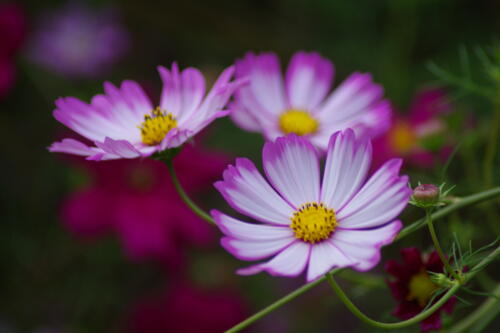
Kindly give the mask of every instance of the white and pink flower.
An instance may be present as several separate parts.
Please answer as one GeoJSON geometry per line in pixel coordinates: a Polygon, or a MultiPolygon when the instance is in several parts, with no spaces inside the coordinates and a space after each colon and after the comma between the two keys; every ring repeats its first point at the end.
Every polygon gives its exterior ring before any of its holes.
{"type": "Polygon", "coordinates": [[[318,148],[326,150],[330,136],[336,131],[351,128],[360,136],[376,137],[390,127],[391,110],[390,103],[383,98],[383,88],[373,82],[370,74],[356,72],[351,75],[330,94],[334,73],[333,63],[316,53],[297,52],[291,59],[284,80],[281,71],[279,59],[274,53],[264,53],[257,55],[249,52],[243,59],[236,61],[236,77],[249,77],[250,83],[236,91],[236,102],[231,106],[234,110],[231,114],[232,119],[242,128],[249,131],[260,132],[269,140],[291,133],[307,137],[318,148]]]}
{"type": "Polygon", "coordinates": [[[237,158],[235,166],[230,166],[224,171],[223,180],[214,185],[235,210],[260,222],[250,223],[236,219],[216,210],[212,210],[213,217],[225,236],[221,241],[222,246],[238,259],[250,261],[274,257],[270,260],[239,270],[238,274],[247,275],[265,271],[273,275],[295,276],[307,269],[307,281],[314,280],[333,268],[350,267],[362,271],[369,270],[380,261],[380,248],[392,241],[402,226],[401,222],[395,219],[407,204],[412,191],[408,187],[408,177],[399,175],[402,160],[391,159],[367,179],[372,153],[371,142],[367,139],[356,139],[354,131],[349,129],[333,134],[329,142],[323,180],[320,174],[320,164],[317,151],[307,140],[293,134],[265,144],[263,151],[263,165],[267,181],[249,159],[237,158]]]}
{"type": "Polygon", "coordinates": [[[194,68],[187,68],[181,72],[175,62],[170,71],[162,66],[158,67],[163,84],[163,88],[159,104],[155,107],[139,85],[133,81],[124,81],[119,88],[108,82],[104,83],[104,94],[93,96],[90,105],[74,97],[59,98],[56,102],[57,108],[54,112],[54,118],[95,144],[92,147],[73,139],[66,139],[52,144],[48,149],[52,152],[60,152],[84,156],[91,160],[101,160],[146,157],[163,150],[178,147],[195,135],[217,118],[227,115],[229,111],[224,108],[235,89],[243,83],[244,79],[230,82],[235,67],[229,67],[223,72],[205,97],[205,80],[200,71],[194,68]]]}

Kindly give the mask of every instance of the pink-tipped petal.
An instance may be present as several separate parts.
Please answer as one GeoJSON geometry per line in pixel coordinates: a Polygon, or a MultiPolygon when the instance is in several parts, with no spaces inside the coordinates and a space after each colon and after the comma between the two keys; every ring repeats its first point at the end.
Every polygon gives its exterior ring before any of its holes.
{"type": "Polygon", "coordinates": [[[341,268],[343,267],[352,266],[355,262],[338,249],[331,241],[325,241],[320,243],[314,244],[311,248],[311,255],[310,257],[307,275],[307,281],[313,281],[334,268],[341,268]]]}
{"type": "Polygon", "coordinates": [[[160,107],[161,109],[171,113],[176,117],[180,115],[182,104],[181,106],[182,101],[181,80],[178,66],[176,63],[172,63],[172,70],[170,71],[166,68],[162,66],[158,66],[158,71],[160,76],[163,83],[163,87],[160,99],[160,107]]]}
{"type": "Polygon", "coordinates": [[[330,207],[337,210],[344,206],[359,189],[365,179],[370,166],[372,151],[370,142],[366,140],[356,140],[354,132],[350,129],[341,132],[337,132],[331,137],[328,149],[324,175],[322,185],[321,201],[330,207]]]}
{"type": "Polygon", "coordinates": [[[398,159],[394,159],[387,162],[376,172],[350,201],[342,208],[337,213],[337,218],[341,227],[354,229],[375,227],[394,219],[407,205],[411,192],[408,186],[408,176],[398,176],[402,161],[398,159]]]}
{"type": "Polygon", "coordinates": [[[231,217],[214,209],[211,213],[218,226],[225,235],[234,238],[251,241],[280,239],[285,238],[289,239],[294,237],[294,234],[291,228],[284,226],[263,225],[247,223],[231,217]]]}
{"type": "Polygon", "coordinates": [[[59,142],[55,142],[47,149],[51,152],[59,152],[77,155],[82,156],[90,156],[96,154],[96,148],[92,148],[79,141],[70,138],[66,138],[59,142]]]}
{"type": "Polygon", "coordinates": [[[286,90],[290,107],[297,109],[312,110],[318,106],[323,100],[331,87],[333,75],[333,67],[332,63],[315,52],[308,53],[304,52],[296,52],[291,60],[286,75],[286,90]]]}
{"type": "Polygon", "coordinates": [[[224,180],[215,183],[215,186],[233,208],[260,221],[274,224],[289,225],[291,222],[290,218],[293,213],[292,207],[287,204],[266,181],[250,160],[243,158],[236,159],[236,166],[229,166],[224,172],[223,176],[224,180]]]}
{"type": "Polygon", "coordinates": [[[221,246],[237,258],[243,260],[258,260],[263,259],[275,254],[283,249],[296,240],[293,237],[263,240],[242,240],[230,237],[223,237],[221,240],[221,246]]]}
{"type": "Polygon", "coordinates": [[[247,90],[247,92],[258,105],[270,114],[278,114],[287,109],[283,79],[281,72],[280,63],[278,57],[273,53],[264,53],[257,55],[252,53],[248,53],[245,58],[237,62],[238,72],[239,77],[247,76],[250,80],[249,85],[242,87],[241,90],[247,90]]]}
{"type": "Polygon", "coordinates": [[[243,275],[248,275],[255,274],[262,271],[266,271],[272,275],[277,276],[298,276],[304,269],[308,261],[310,252],[311,245],[300,241],[296,241],[279,253],[272,259],[265,263],[259,264],[238,270],[237,273],[243,275]]]}
{"type": "Polygon", "coordinates": [[[292,134],[285,137],[279,138],[274,142],[269,142],[265,144],[263,151],[263,164],[267,177],[274,187],[280,192],[283,197],[296,208],[308,202],[317,202],[319,198],[320,187],[319,162],[316,150],[306,139],[292,134]]]}
{"type": "Polygon", "coordinates": [[[387,101],[382,100],[383,90],[381,86],[372,82],[371,74],[353,73],[336,89],[320,108],[317,114],[320,122],[324,128],[333,129],[330,133],[326,132],[322,133],[322,137],[330,135],[333,132],[339,129],[350,128],[354,129],[357,135],[366,135],[373,137],[378,135],[386,131],[390,124],[391,110],[390,105],[387,101]]]}
{"type": "Polygon", "coordinates": [[[125,140],[116,140],[106,137],[103,143],[99,142],[95,142],[98,148],[102,149],[104,152],[124,158],[136,158],[142,156],[141,152],[134,147],[131,143],[125,140]]]}
{"type": "Polygon", "coordinates": [[[349,230],[338,228],[329,241],[336,246],[348,257],[354,262],[353,267],[358,270],[365,271],[370,269],[377,265],[380,260],[380,248],[385,245],[390,244],[394,239],[397,234],[402,227],[402,223],[400,221],[396,220],[381,227],[373,229],[361,230],[349,230]]]}

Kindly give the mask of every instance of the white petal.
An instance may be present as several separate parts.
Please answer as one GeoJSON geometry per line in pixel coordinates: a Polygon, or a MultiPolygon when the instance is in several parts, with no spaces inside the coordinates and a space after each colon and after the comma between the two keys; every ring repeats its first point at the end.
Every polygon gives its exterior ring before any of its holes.
{"type": "Polygon", "coordinates": [[[302,205],[309,202],[317,202],[319,199],[319,163],[317,153],[315,149],[306,139],[293,135],[287,135],[286,137],[278,138],[274,143],[270,142],[266,143],[263,150],[263,165],[268,179],[284,198],[297,208],[302,205]]]}

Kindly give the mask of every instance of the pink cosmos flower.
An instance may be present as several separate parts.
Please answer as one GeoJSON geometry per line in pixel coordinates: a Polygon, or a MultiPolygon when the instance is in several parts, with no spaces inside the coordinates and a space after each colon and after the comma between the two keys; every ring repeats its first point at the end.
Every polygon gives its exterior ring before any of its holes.
{"type": "Polygon", "coordinates": [[[245,319],[247,311],[241,295],[230,289],[214,289],[206,290],[196,286],[189,285],[185,283],[176,284],[175,289],[154,296],[135,305],[128,319],[127,332],[134,333],[163,333],[167,332],[186,333],[218,333],[223,332],[245,319]]]}
{"type": "Polygon", "coordinates": [[[70,1],[63,6],[44,13],[38,22],[27,48],[28,57],[38,64],[49,70],[70,78],[95,77],[102,75],[108,71],[116,61],[121,58],[129,46],[129,39],[128,32],[119,22],[116,11],[112,8],[94,8],[89,6],[83,1],[70,1]]]}
{"type": "Polygon", "coordinates": [[[249,131],[261,132],[269,140],[273,140],[280,136],[290,133],[308,137],[313,145],[324,151],[332,134],[339,130],[351,128],[360,136],[374,137],[386,131],[390,125],[391,110],[389,102],[383,99],[383,88],[373,82],[370,74],[356,72],[351,75],[330,94],[334,71],[333,63],[316,53],[297,52],[292,58],[287,70],[284,84],[278,57],[272,53],[254,54],[249,52],[243,59],[236,61],[236,77],[249,77],[250,83],[236,91],[236,102],[231,106],[234,110],[231,114],[232,119],[242,128],[249,131]]]}
{"type": "Polygon", "coordinates": [[[57,108],[54,112],[54,117],[59,121],[79,134],[93,142],[95,146],[91,147],[79,141],[69,138],[52,144],[48,149],[52,152],[60,152],[83,156],[90,160],[108,160],[112,159],[146,157],[163,150],[178,147],[195,135],[217,118],[227,115],[228,111],[223,109],[229,98],[243,80],[229,82],[234,71],[234,67],[229,67],[221,74],[211,90],[205,98],[205,80],[200,71],[194,68],[188,68],[180,72],[175,62],[170,71],[161,66],[157,68],[164,83],[159,105],[155,108],[139,85],[133,81],[124,81],[119,88],[108,82],[104,83],[105,95],[95,95],[89,105],[73,97],[59,98],[56,102],[57,108]]]}
{"type": "MultiPolygon", "coordinates": [[[[62,219],[66,227],[76,236],[83,239],[95,239],[108,234],[115,234],[119,237],[127,257],[133,261],[154,260],[169,267],[182,264],[183,250],[187,245],[206,246],[212,243],[214,235],[211,227],[201,220],[184,205],[172,185],[166,167],[161,163],[147,159],[145,160],[119,160],[106,163],[78,162],[89,175],[90,185],[69,195],[62,206],[62,219]]],[[[179,178],[188,193],[195,195],[201,192],[218,177],[229,159],[223,154],[205,151],[188,145],[174,158],[174,165],[178,171],[179,178]]]]}
{"type": "Polygon", "coordinates": [[[247,275],[265,271],[273,275],[296,276],[307,268],[307,281],[314,280],[334,267],[350,267],[362,271],[369,270],[379,262],[381,246],[390,243],[401,228],[401,221],[394,220],[407,204],[411,191],[407,185],[408,177],[398,175],[402,161],[398,159],[389,160],[366,181],[371,159],[371,142],[367,139],[356,139],[353,131],[349,129],[332,135],[329,143],[324,174],[321,181],[318,153],[306,139],[294,135],[290,135],[265,144],[263,151],[263,165],[267,180],[263,177],[250,160],[244,158],[236,159],[236,166],[230,166],[224,171],[223,180],[214,185],[234,209],[260,222],[256,224],[241,221],[215,210],[212,215],[225,236],[221,241],[222,246],[237,258],[243,260],[258,260],[273,256],[271,260],[238,270],[238,274],[247,275]]]}
{"type": "MultiPolygon", "coordinates": [[[[399,303],[393,314],[400,319],[405,320],[413,317],[423,311],[429,301],[432,299],[433,295],[439,288],[430,278],[428,272],[443,273],[443,264],[436,251],[424,256],[418,248],[412,247],[401,249],[401,255],[404,261],[400,263],[394,260],[388,260],[385,265],[385,270],[394,277],[388,284],[394,297],[399,303]]],[[[421,328],[422,332],[427,332],[433,330],[440,330],[442,325],[441,320],[441,311],[451,314],[457,300],[456,297],[452,297],[436,312],[421,322],[421,328]]],[[[440,297],[436,297],[433,302],[438,301],[440,297]]]]}
{"type": "Polygon", "coordinates": [[[397,116],[392,126],[386,134],[374,140],[374,165],[380,165],[389,158],[402,157],[412,165],[423,168],[433,168],[438,162],[446,159],[451,151],[449,140],[446,136],[446,123],[439,117],[450,111],[450,105],[444,90],[433,88],[435,89],[426,89],[419,92],[414,99],[406,117],[401,115],[397,116]]]}

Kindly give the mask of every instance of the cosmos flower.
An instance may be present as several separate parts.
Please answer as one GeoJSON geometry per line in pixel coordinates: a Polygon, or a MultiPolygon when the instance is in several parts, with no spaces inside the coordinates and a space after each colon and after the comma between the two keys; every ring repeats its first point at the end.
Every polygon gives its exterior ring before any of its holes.
{"type": "MultiPolygon", "coordinates": [[[[405,320],[411,318],[420,313],[431,299],[434,292],[440,288],[431,281],[428,272],[443,273],[443,264],[435,251],[426,256],[422,255],[419,249],[414,247],[401,249],[401,254],[403,258],[403,263],[399,263],[394,260],[388,260],[385,265],[385,270],[396,279],[387,282],[395,299],[400,302],[393,314],[399,318],[405,320]]],[[[451,315],[456,299],[452,297],[437,311],[421,322],[421,330],[424,332],[441,329],[441,312],[444,311],[451,315]]],[[[434,301],[440,300],[438,296],[434,301]]]]}
{"type": "Polygon", "coordinates": [[[15,55],[20,48],[25,38],[26,32],[26,20],[23,9],[18,4],[10,4],[0,4],[0,98],[4,97],[10,90],[14,83],[16,75],[15,61],[14,59],[15,55]]]}
{"type": "Polygon", "coordinates": [[[39,21],[27,48],[28,57],[35,62],[49,70],[70,78],[77,78],[96,77],[102,75],[108,71],[116,61],[120,59],[129,46],[129,35],[118,21],[115,12],[110,8],[99,9],[90,7],[81,2],[70,1],[64,6],[46,13],[39,21]]]}
{"type": "Polygon", "coordinates": [[[236,61],[236,77],[249,77],[250,83],[236,91],[236,102],[231,106],[234,110],[231,114],[232,119],[241,127],[249,131],[261,132],[269,141],[290,133],[308,137],[314,146],[326,150],[331,135],[336,131],[351,128],[360,136],[374,137],[386,131],[390,125],[391,110],[389,101],[382,99],[383,91],[381,86],[372,82],[371,74],[354,72],[330,94],[334,71],[333,64],[316,53],[298,52],[292,57],[283,83],[279,60],[274,53],[265,53],[258,55],[249,52],[243,59],[236,61]]]}
{"type": "Polygon", "coordinates": [[[437,162],[445,160],[451,151],[449,139],[446,135],[446,123],[439,117],[450,111],[450,105],[443,90],[442,89],[426,89],[419,92],[414,99],[407,115],[408,116],[398,115],[387,133],[374,141],[374,165],[379,165],[390,158],[399,157],[404,157],[408,163],[421,168],[432,168],[437,162]]]}
{"type": "MultiPolygon", "coordinates": [[[[183,249],[192,245],[202,247],[212,243],[214,235],[211,227],[201,220],[183,204],[173,187],[164,164],[151,160],[119,160],[106,163],[90,163],[78,159],[78,166],[88,174],[89,185],[70,194],[65,200],[62,206],[62,219],[67,229],[78,238],[86,240],[95,240],[108,234],[117,235],[128,258],[134,261],[153,260],[168,267],[177,266],[183,262],[183,249]]],[[[188,193],[195,196],[207,188],[223,170],[228,158],[221,153],[209,152],[188,145],[174,158],[174,165],[178,171],[179,178],[188,193]]]]}
{"type": "Polygon", "coordinates": [[[366,181],[371,159],[371,145],[368,139],[356,139],[353,131],[349,129],[332,135],[328,149],[324,174],[321,181],[318,153],[307,140],[293,134],[265,144],[263,151],[263,165],[267,180],[263,177],[250,160],[243,158],[237,159],[235,166],[230,166],[224,171],[223,180],[214,185],[234,209],[260,222],[256,223],[244,222],[215,210],[211,213],[225,236],[221,241],[222,246],[237,258],[243,260],[259,260],[274,256],[271,260],[238,270],[238,274],[247,275],[265,271],[273,275],[296,276],[307,268],[307,281],[313,280],[335,267],[349,267],[362,271],[369,270],[379,262],[381,247],[391,242],[401,227],[401,221],[394,220],[407,204],[411,191],[407,185],[408,177],[399,175],[401,159],[389,160],[366,181]]]}
{"type": "Polygon", "coordinates": [[[113,159],[146,157],[163,150],[178,147],[195,135],[217,118],[224,116],[229,112],[223,109],[234,90],[244,81],[229,82],[234,70],[232,66],[223,71],[209,93],[205,97],[205,80],[200,71],[194,68],[188,68],[180,72],[175,62],[170,71],[160,65],[158,69],[163,82],[163,89],[159,104],[155,108],[139,85],[133,81],[124,81],[119,88],[108,82],[104,83],[105,95],[95,95],[89,105],[73,97],[59,98],[56,102],[57,109],[53,113],[57,120],[95,144],[91,147],[75,139],[64,139],[60,142],[53,143],[48,149],[52,152],[60,152],[83,156],[90,160],[108,160],[113,159]]]}
{"type": "Polygon", "coordinates": [[[245,304],[240,294],[231,289],[221,288],[205,289],[179,281],[172,290],[167,290],[135,304],[130,312],[126,332],[133,333],[163,333],[168,332],[191,333],[218,333],[223,332],[245,319],[247,312],[245,304]]]}

